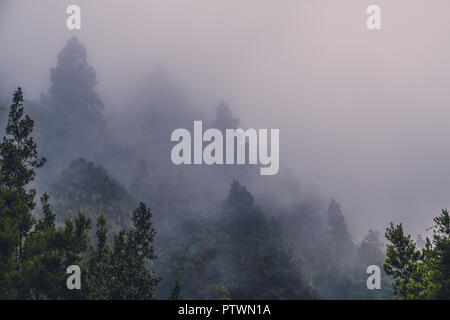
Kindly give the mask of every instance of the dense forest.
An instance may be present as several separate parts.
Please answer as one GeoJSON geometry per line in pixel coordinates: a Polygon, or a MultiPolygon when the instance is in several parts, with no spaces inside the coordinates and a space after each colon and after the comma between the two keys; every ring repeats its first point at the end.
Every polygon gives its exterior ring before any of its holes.
{"type": "Polygon", "coordinates": [[[0,124],[6,129],[0,147],[0,298],[7,299],[392,299],[450,298],[450,219],[447,210],[436,218],[433,238],[417,244],[398,226],[391,225],[386,231],[387,246],[377,230],[369,230],[362,243],[354,243],[338,203],[332,199],[326,203],[303,193],[299,182],[288,173],[269,178],[259,176],[254,168],[246,165],[226,167],[177,167],[170,162],[170,133],[174,128],[187,127],[196,119],[202,119],[212,127],[220,129],[239,127],[240,121],[225,101],[219,101],[212,120],[190,104],[188,96],[161,67],[156,67],[147,82],[136,87],[127,113],[118,121],[109,121],[103,112],[107,108],[96,91],[96,71],[88,63],[86,47],[73,37],[58,55],[55,67],[50,70],[50,88],[38,101],[26,100],[20,87],[11,95],[0,96],[0,124]],[[368,290],[366,268],[370,265],[383,266],[380,290],[368,290]],[[66,267],[77,264],[82,270],[81,290],[68,290],[66,267]]]}

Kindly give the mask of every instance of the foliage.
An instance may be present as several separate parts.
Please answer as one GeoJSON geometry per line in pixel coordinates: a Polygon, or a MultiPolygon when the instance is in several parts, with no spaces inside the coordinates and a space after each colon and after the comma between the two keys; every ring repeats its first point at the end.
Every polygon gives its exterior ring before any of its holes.
{"type": "Polygon", "coordinates": [[[180,285],[178,279],[176,279],[174,285],[170,291],[170,296],[169,294],[168,300],[182,300],[181,293],[180,285]]]}
{"type": "Polygon", "coordinates": [[[132,206],[132,201],[124,187],[111,177],[106,169],[82,158],[80,158],[70,163],[69,167],[63,171],[59,179],[51,187],[51,194],[55,200],[56,204],[56,210],[61,213],[61,219],[71,217],[79,211],[83,212],[93,219],[101,213],[107,213],[111,223],[110,227],[116,232],[121,228],[129,226],[130,221],[130,217],[125,214],[132,206]]]}
{"type": "Polygon", "coordinates": [[[95,69],[88,63],[86,48],[79,42],[77,38],[73,37],[67,43],[63,50],[58,54],[57,65],[50,70],[50,88],[48,94],[42,96],[39,103],[34,105],[33,112],[39,124],[38,131],[39,131],[38,140],[42,153],[51,160],[51,167],[44,169],[45,175],[41,179],[49,184],[49,177],[53,178],[52,167],[60,169],[70,161],[79,157],[88,157],[96,160],[104,146],[107,138],[106,123],[103,113],[104,106],[95,89],[97,83],[95,69]]]}
{"type": "Polygon", "coordinates": [[[386,231],[386,238],[392,243],[388,245],[387,252],[387,257],[384,266],[385,271],[394,278],[393,286],[394,294],[398,299],[450,299],[450,218],[447,210],[442,210],[442,214],[434,219],[435,224],[432,228],[433,232],[433,237],[431,241],[427,237],[425,247],[421,249],[417,249],[415,244],[411,239],[411,235],[405,235],[401,224],[394,227],[392,224],[386,231]]]}
{"type": "Polygon", "coordinates": [[[177,237],[167,240],[169,245],[172,249],[163,265],[171,266],[164,273],[165,278],[179,277],[180,281],[185,293],[186,298],[211,299],[308,299],[315,297],[312,288],[302,273],[301,259],[294,255],[288,244],[284,241],[280,227],[275,220],[265,215],[258,206],[254,204],[253,196],[242,186],[234,180],[227,198],[223,204],[221,215],[215,219],[199,220],[185,219],[179,227],[184,235],[181,239],[177,237]]]}
{"type": "Polygon", "coordinates": [[[153,294],[160,280],[153,273],[148,271],[145,264],[156,258],[152,244],[155,236],[155,231],[152,227],[151,219],[152,215],[149,209],[142,202],[139,207],[133,213],[133,227],[130,231],[121,230],[115,237],[112,249],[107,245],[107,237],[106,220],[103,215],[99,217],[97,223],[97,237],[98,241],[97,248],[89,262],[91,272],[90,273],[89,285],[91,289],[90,298],[97,299],[153,299],[153,294]]]}
{"type": "Polygon", "coordinates": [[[0,179],[1,183],[0,194],[0,254],[1,258],[0,267],[0,298],[16,299],[68,298],[67,290],[64,290],[65,268],[69,265],[78,263],[87,244],[87,231],[89,227],[89,221],[82,214],[71,220],[67,220],[64,227],[57,230],[54,224],[54,216],[48,204],[48,196],[44,195],[41,199],[45,216],[37,220],[33,215],[35,190],[27,188],[28,184],[35,178],[34,168],[41,168],[46,160],[38,158],[37,146],[31,135],[35,123],[24,113],[22,89],[18,88],[14,95],[13,102],[10,109],[6,131],[6,135],[0,145],[0,179]]]}
{"type": "MultiPolygon", "coordinates": [[[[34,122],[24,112],[22,91],[20,87],[15,93],[9,114],[5,137],[0,146],[0,299],[76,299],[87,298],[100,299],[104,298],[117,299],[151,299],[159,280],[152,272],[148,271],[146,264],[156,258],[152,244],[155,236],[151,220],[152,214],[142,202],[132,215],[133,228],[127,231],[123,229],[115,236],[114,245],[111,250],[107,244],[106,218],[102,215],[98,218],[97,231],[97,249],[91,254],[89,232],[91,219],[80,213],[64,221],[63,227],[55,227],[56,216],[51,209],[48,195],[44,194],[41,199],[43,217],[37,218],[33,215],[35,191],[27,186],[35,177],[35,169],[43,166],[45,160],[38,158],[37,146],[32,136],[34,122]],[[66,286],[66,268],[71,265],[86,266],[82,290],[69,290],[66,286]]],[[[76,164],[90,168],[89,175],[106,180],[112,188],[105,191],[116,198],[124,192],[114,181],[109,180],[105,171],[80,160],[76,164]]],[[[85,190],[95,195],[95,190],[100,189],[97,183],[94,188],[85,190]]]]}

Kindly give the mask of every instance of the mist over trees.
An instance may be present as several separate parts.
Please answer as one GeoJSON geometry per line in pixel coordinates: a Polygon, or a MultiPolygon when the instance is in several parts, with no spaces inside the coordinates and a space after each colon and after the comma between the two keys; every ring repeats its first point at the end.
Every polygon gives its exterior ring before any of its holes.
{"type": "Polygon", "coordinates": [[[60,217],[63,221],[67,218],[73,217],[80,211],[85,213],[94,217],[99,213],[107,212],[109,221],[111,222],[111,228],[116,231],[122,228],[129,226],[129,218],[126,214],[132,207],[133,202],[131,197],[122,185],[109,175],[106,169],[82,158],[71,161],[68,168],[63,170],[60,177],[50,186],[50,192],[52,196],[55,209],[60,213],[60,217]]]}
{"type": "MultiPolygon", "coordinates": [[[[1,99],[0,122],[7,126],[6,137],[0,147],[1,212],[0,217],[0,297],[34,299],[78,298],[99,299],[194,299],[378,299],[391,297],[391,280],[383,273],[381,290],[368,290],[366,268],[370,265],[382,265],[385,255],[379,232],[370,230],[361,244],[353,241],[338,203],[334,199],[327,203],[303,193],[300,182],[289,173],[265,179],[252,166],[178,167],[170,162],[170,134],[174,129],[192,126],[193,120],[205,120],[208,126],[224,130],[242,125],[230,106],[223,100],[211,107],[211,115],[204,114],[190,103],[189,96],[181,85],[172,81],[162,67],[156,67],[143,83],[136,84],[132,99],[118,119],[108,122],[105,113],[107,108],[96,91],[96,72],[88,62],[87,49],[73,37],[57,56],[56,66],[50,70],[50,89],[37,101],[25,101],[20,90],[16,91],[8,119],[6,99],[1,99]],[[79,264],[87,272],[83,279],[83,289],[70,291],[65,288],[66,266],[79,264]],[[34,208],[37,194],[29,186],[36,173],[37,178],[33,185],[42,196],[40,208],[34,208]],[[45,167],[37,155],[37,151],[47,159],[45,167]],[[24,106],[35,122],[22,114],[24,106]]],[[[440,248],[445,238],[436,239],[435,246],[440,248]]]]}
{"type": "Polygon", "coordinates": [[[95,90],[97,83],[95,70],[87,63],[87,52],[84,46],[75,38],[71,38],[64,49],[59,53],[56,67],[50,70],[50,80],[51,84],[48,95],[42,97],[41,103],[47,107],[47,112],[42,118],[42,135],[49,138],[53,136],[53,140],[46,140],[46,144],[54,146],[46,150],[50,155],[52,150],[58,150],[63,154],[74,157],[75,151],[78,156],[91,156],[101,150],[106,138],[106,124],[103,114],[104,105],[95,90]],[[82,145],[82,149],[76,149],[72,147],[82,145]]]}

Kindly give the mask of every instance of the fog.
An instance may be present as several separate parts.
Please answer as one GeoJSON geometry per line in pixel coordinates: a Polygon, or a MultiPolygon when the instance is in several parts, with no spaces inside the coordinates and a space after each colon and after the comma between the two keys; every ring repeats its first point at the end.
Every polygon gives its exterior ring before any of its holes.
{"type": "Polygon", "coordinates": [[[97,72],[98,92],[105,105],[105,116],[117,119],[127,112],[134,86],[159,64],[187,92],[192,104],[213,116],[218,101],[226,100],[244,128],[280,128],[280,174],[293,171],[305,192],[317,194],[327,201],[332,197],[339,202],[353,236],[359,240],[371,228],[383,231],[389,222],[404,222],[409,231],[419,234],[443,208],[450,206],[450,128],[448,124],[450,98],[448,87],[450,72],[450,47],[445,38],[450,28],[450,22],[446,17],[450,4],[446,1],[435,0],[432,6],[425,0],[371,1],[350,0],[290,1],[236,1],[112,0],[82,1],[15,0],[0,2],[0,94],[10,94],[15,86],[23,86],[27,99],[38,99],[49,87],[49,69],[55,66],[56,56],[70,37],[77,36],[88,50],[88,60],[97,72]],[[82,10],[82,31],[70,31],[65,28],[66,9],[69,4],[79,4],[82,10]],[[369,31],[366,27],[366,7],[374,2],[382,8],[382,31],[369,31]]]}

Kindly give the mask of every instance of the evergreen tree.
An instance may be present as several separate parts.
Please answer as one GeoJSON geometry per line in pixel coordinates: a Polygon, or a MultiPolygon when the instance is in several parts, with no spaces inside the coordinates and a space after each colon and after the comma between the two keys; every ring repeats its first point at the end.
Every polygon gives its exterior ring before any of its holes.
{"type": "Polygon", "coordinates": [[[234,117],[233,116],[230,108],[228,104],[223,101],[220,101],[220,102],[216,108],[216,117],[211,127],[218,129],[223,131],[221,132],[225,132],[226,129],[235,129],[239,127],[239,119],[234,117]]]}
{"type": "Polygon", "coordinates": [[[49,93],[49,98],[54,112],[62,112],[66,119],[73,126],[84,126],[88,124],[94,125],[93,129],[100,125],[104,125],[104,119],[102,113],[104,106],[95,90],[97,83],[95,70],[87,61],[87,50],[79,41],[76,37],[72,37],[68,42],[64,49],[59,53],[56,67],[50,70],[50,75],[51,85],[49,93]]]}
{"type": "Polygon", "coordinates": [[[106,224],[106,218],[102,213],[97,220],[97,228],[96,232],[97,240],[97,247],[95,251],[91,256],[88,263],[89,269],[88,278],[89,292],[89,299],[105,300],[110,298],[110,289],[109,285],[110,267],[111,269],[110,261],[111,249],[107,244],[108,230],[106,224]]]}
{"type": "Polygon", "coordinates": [[[379,238],[380,236],[379,231],[369,230],[369,232],[361,243],[358,249],[358,254],[360,262],[367,266],[372,265],[377,265],[383,263],[384,255],[382,249],[382,244],[379,238]]]}
{"type": "MultiPolygon", "coordinates": [[[[97,83],[95,69],[87,62],[87,50],[74,36],[68,42],[58,56],[56,67],[50,70],[50,87],[48,96],[42,96],[39,116],[41,132],[39,141],[44,154],[50,158],[52,168],[60,167],[69,161],[81,156],[93,158],[99,157],[107,140],[106,122],[103,113],[104,106],[95,89],[97,83]]],[[[47,170],[46,175],[52,173],[47,170]]]]}
{"type": "Polygon", "coordinates": [[[55,224],[56,214],[53,213],[50,207],[49,201],[49,197],[47,193],[45,193],[41,198],[42,208],[44,215],[44,217],[40,220],[38,222],[36,226],[36,230],[44,232],[48,230],[53,229],[55,228],[55,224]]]}
{"type": "Polygon", "coordinates": [[[429,258],[432,271],[431,277],[431,281],[434,285],[432,297],[436,299],[450,299],[450,216],[448,210],[442,210],[441,215],[433,219],[436,224],[433,228],[433,238],[432,242],[433,248],[428,257],[429,258]]]}
{"type": "Polygon", "coordinates": [[[178,279],[176,279],[173,287],[171,288],[170,293],[168,300],[182,300],[181,293],[180,285],[178,279]]]}
{"type": "Polygon", "coordinates": [[[394,296],[404,299],[410,297],[409,283],[412,281],[417,280],[416,273],[419,264],[420,254],[416,249],[416,245],[412,240],[410,235],[405,236],[402,224],[395,226],[391,223],[389,228],[387,228],[385,238],[392,243],[387,245],[386,260],[383,266],[384,271],[394,279],[393,285],[393,292],[394,296]]]}
{"type": "Polygon", "coordinates": [[[133,212],[133,227],[130,231],[121,230],[114,238],[114,243],[111,249],[107,243],[107,235],[106,220],[104,216],[100,216],[97,221],[97,237],[98,241],[97,248],[89,263],[89,276],[90,298],[97,299],[153,299],[155,290],[160,280],[151,272],[147,270],[147,266],[152,260],[156,259],[156,255],[154,251],[153,244],[155,233],[151,223],[152,214],[142,202],[139,207],[133,212]]]}
{"type": "Polygon", "coordinates": [[[345,219],[338,204],[333,198],[330,203],[326,214],[328,227],[329,247],[333,256],[336,261],[336,265],[347,266],[353,260],[354,252],[355,248],[346,224],[345,219]]]}
{"type": "Polygon", "coordinates": [[[14,94],[13,101],[9,112],[6,133],[0,146],[0,187],[3,192],[9,190],[17,192],[22,196],[24,201],[33,209],[33,201],[35,194],[35,190],[31,189],[27,191],[25,188],[30,182],[34,180],[35,174],[34,168],[39,168],[43,166],[45,162],[45,158],[38,158],[37,146],[31,134],[34,126],[34,121],[27,115],[25,115],[23,103],[24,101],[22,89],[18,88],[14,94]]]}
{"type": "Polygon", "coordinates": [[[87,248],[87,231],[89,227],[89,221],[84,216],[80,215],[73,220],[67,220],[63,229],[56,229],[54,223],[55,216],[52,212],[48,203],[48,196],[44,195],[41,199],[43,207],[44,217],[37,220],[33,215],[35,190],[28,189],[28,185],[35,177],[35,169],[43,166],[45,159],[39,158],[36,144],[32,136],[34,121],[24,113],[22,89],[18,88],[14,95],[13,102],[10,109],[6,129],[6,135],[0,145],[0,292],[0,298],[13,299],[49,299],[79,297],[79,293],[70,293],[65,286],[65,271],[67,266],[80,263],[81,253],[87,248]]]}
{"type": "Polygon", "coordinates": [[[131,197],[126,190],[117,180],[110,176],[109,172],[101,166],[88,161],[83,158],[80,158],[71,162],[68,168],[63,171],[58,179],[51,185],[51,194],[56,202],[56,208],[61,214],[59,218],[62,220],[75,216],[80,210],[93,219],[102,213],[107,216],[109,223],[109,227],[113,232],[117,232],[122,228],[127,228],[130,224],[130,216],[124,213],[132,208],[132,202],[131,197]]]}
{"type": "Polygon", "coordinates": [[[182,275],[184,296],[189,299],[195,298],[200,299],[310,299],[315,297],[314,293],[307,277],[303,272],[303,260],[295,254],[293,249],[285,240],[279,224],[275,218],[266,215],[255,203],[253,195],[245,187],[234,181],[222,206],[222,212],[218,217],[207,219],[186,218],[175,232],[179,232],[185,236],[166,244],[169,258],[164,270],[166,278],[173,278],[182,275]]]}
{"type": "Polygon", "coordinates": [[[34,220],[31,212],[36,204],[33,202],[36,191],[33,189],[26,189],[27,185],[34,179],[35,175],[34,169],[42,167],[46,159],[38,159],[36,144],[31,134],[33,130],[34,122],[24,112],[23,100],[24,101],[22,89],[18,88],[14,94],[8,117],[6,129],[6,133],[0,145],[0,202],[1,218],[0,229],[3,234],[0,237],[5,244],[3,250],[5,252],[4,261],[10,260],[8,264],[13,264],[19,267],[23,262],[23,248],[26,237],[30,232],[33,226],[34,220]]]}

